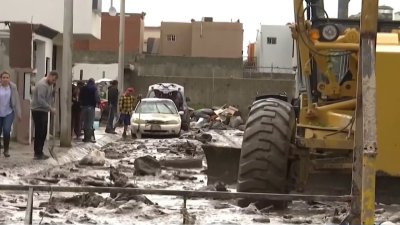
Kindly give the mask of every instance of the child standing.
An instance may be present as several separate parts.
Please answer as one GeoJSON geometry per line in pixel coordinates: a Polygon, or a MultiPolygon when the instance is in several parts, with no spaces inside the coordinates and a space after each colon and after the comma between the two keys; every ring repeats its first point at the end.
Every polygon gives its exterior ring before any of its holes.
{"type": "Polygon", "coordinates": [[[130,119],[131,121],[131,116],[134,109],[135,98],[133,96],[135,92],[134,88],[129,88],[125,91],[124,95],[120,97],[119,104],[120,115],[120,119],[124,126],[124,130],[122,135],[125,139],[126,135],[127,129],[131,124],[130,119]]]}

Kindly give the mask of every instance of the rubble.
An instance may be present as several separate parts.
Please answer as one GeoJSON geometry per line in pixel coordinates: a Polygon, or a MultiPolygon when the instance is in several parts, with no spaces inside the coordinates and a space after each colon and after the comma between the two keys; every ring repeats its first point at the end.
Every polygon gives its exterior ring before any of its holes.
{"type": "Polygon", "coordinates": [[[160,160],[160,164],[164,167],[181,168],[202,168],[203,164],[203,159],[201,158],[179,158],[175,159],[168,159],[160,160]]]}
{"type": "MultiPolygon", "coordinates": [[[[216,121],[214,117],[213,123],[222,123],[228,130],[221,130],[199,129],[184,133],[180,138],[162,139],[153,138],[114,143],[100,150],[104,155],[106,163],[100,166],[74,166],[76,162],[60,166],[52,167],[45,171],[37,172],[33,174],[10,170],[1,170],[9,177],[16,177],[15,182],[21,182],[28,177],[41,185],[51,184],[45,180],[57,182],[61,185],[71,186],[82,185],[155,189],[214,191],[234,191],[235,186],[228,186],[218,178],[206,186],[210,179],[203,171],[205,161],[200,138],[203,134],[206,143],[225,147],[234,146],[240,148],[243,132],[231,128],[233,115],[229,121],[216,121]],[[140,176],[137,171],[143,170],[143,166],[145,171],[157,176],[151,177],[140,176]],[[206,137],[205,133],[211,135],[211,141],[206,137]],[[43,178],[40,182],[34,177],[43,178]]],[[[346,212],[347,204],[318,202],[310,205],[301,201],[294,201],[284,213],[290,214],[283,219],[281,212],[277,212],[273,207],[257,210],[256,204],[244,209],[237,207],[235,199],[230,200],[219,198],[188,198],[186,211],[181,211],[183,201],[181,196],[137,195],[120,193],[102,194],[84,194],[71,197],[71,193],[53,193],[54,197],[48,203],[37,205],[49,198],[50,192],[41,192],[35,198],[34,203],[36,220],[40,211],[44,218],[42,224],[60,223],[79,224],[169,224],[182,223],[182,212],[186,215],[185,223],[206,224],[218,224],[222,222],[230,224],[261,224],[265,223],[282,224],[297,223],[336,224],[346,212]],[[337,208],[337,215],[332,214],[337,208]]],[[[20,194],[1,193],[0,200],[0,224],[11,224],[20,223],[20,219],[26,209],[26,194],[20,194]]],[[[385,205],[376,210],[378,221],[389,225],[394,223],[385,220],[400,221],[396,213],[398,208],[385,205]]],[[[0,178],[5,179],[0,173],[0,178]]]]}
{"type": "Polygon", "coordinates": [[[204,120],[209,120],[211,116],[215,115],[215,113],[212,109],[208,109],[204,108],[206,109],[200,109],[193,112],[193,116],[196,120],[196,121],[200,119],[201,118],[206,119],[204,120]]]}
{"type": "Polygon", "coordinates": [[[215,190],[218,191],[222,192],[226,192],[228,191],[225,184],[222,182],[217,182],[215,185],[215,190]]]}
{"type": "Polygon", "coordinates": [[[196,153],[197,147],[196,145],[189,141],[187,141],[176,145],[176,148],[178,152],[183,152],[187,154],[188,155],[194,155],[196,153]]]}
{"type": "Polygon", "coordinates": [[[270,223],[270,219],[268,218],[253,218],[253,220],[251,221],[258,223],[270,223]]]}
{"type": "Polygon", "coordinates": [[[225,130],[229,129],[229,126],[225,124],[220,121],[216,121],[212,122],[212,123],[210,127],[210,129],[219,130],[225,130]]]}
{"type": "Polygon", "coordinates": [[[40,218],[41,217],[55,218],[58,217],[47,212],[41,211],[39,213],[40,218]]]}
{"type": "Polygon", "coordinates": [[[142,144],[140,144],[135,148],[138,150],[147,149],[146,145],[142,144]]]}
{"type": "Polygon", "coordinates": [[[308,218],[303,217],[300,217],[296,218],[284,218],[283,221],[284,223],[293,224],[311,224],[312,222],[312,220],[308,218]]]}
{"type": "Polygon", "coordinates": [[[237,129],[241,124],[242,126],[244,122],[242,118],[240,117],[242,116],[233,116],[230,118],[229,125],[229,126],[235,129],[237,129]]]}
{"type": "Polygon", "coordinates": [[[400,212],[397,213],[389,217],[389,221],[395,223],[399,223],[400,221],[400,212]]]}
{"type": "Polygon", "coordinates": [[[84,165],[88,166],[92,165],[97,166],[103,166],[105,163],[105,153],[98,150],[94,150],[90,152],[90,153],[80,160],[79,165],[84,165]]]}
{"type": "Polygon", "coordinates": [[[137,158],[134,162],[135,169],[135,173],[133,174],[140,176],[150,175],[154,176],[160,173],[161,171],[161,167],[160,163],[153,157],[148,155],[146,156],[137,158]]]}
{"type": "Polygon", "coordinates": [[[110,159],[120,159],[124,158],[127,153],[125,152],[119,152],[114,149],[106,149],[105,151],[104,149],[105,157],[105,158],[110,159]]]}
{"type": "Polygon", "coordinates": [[[247,214],[258,214],[260,213],[256,206],[254,206],[256,205],[252,203],[250,204],[249,205],[249,206],[245,208],[242,208],[240,209],[242,213],[247,214]]]}
{"type": "Polygon", "coordinates": [[[191,176],[187,174],[183,173],[179,171],[178,171],[173,174],[176,179],[181,180],[196,180],[197,178],[193,176],[191,176]]]}
{"type": "Polygon", "coordinates": [[[242,119],[241,114],[237,107],[225,105],[221,107],[213,107],[213,109],[200,109],[193,112],[192,116],[192,120],[197,121],[192,123],[191,122],[191,127],[197,129],[207,128],[212,129],[218,130],[237,129],[244,124],[244,120],[242,119]]]}
{"type": "Polygon", "coordinates": [[[78,222],[82,223],[91,224],[96,224],[98,223],[94,220],[90,218],[85,214],[84,216],[80,217],[78,222]]]}
{"type": "Polygon", "coordinates": [[[386,211],[385,210],[384,208],[380,208],[375,210],[375,214],[382,214],[386,211]]]}
{"type": "Polygon", "coordinates": [[[386,221],[380,224],[381,225],[395,225],[395,223],[388,221],[386,221]]]}
{"type": "Polygon", "coordinates": [[[212,141],[212,135],[211,135],[207,133],[199,133],[195,135],[195,139],[203,143],[204,144],[212,141]]]}
{"type": "Polygon", "coordinates": [[[68,198],[62,198],[64,197],[59,198],[55,198],[55,197],[52,198],[50,203],[42,203],[41,206],[52,204],[63,203],[71,204],[78,207],[92,207],[97,208],[100,204],[100,203],[104,202],[104,198],[102,196],[92,193],[88,193],[86,194],[76,195],[72,197],[68,198]]]}

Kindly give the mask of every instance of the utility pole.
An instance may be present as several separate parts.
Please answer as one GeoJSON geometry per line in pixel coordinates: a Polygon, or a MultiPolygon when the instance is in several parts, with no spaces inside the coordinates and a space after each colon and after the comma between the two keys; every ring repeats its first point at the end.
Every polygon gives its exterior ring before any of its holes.
{"type": "Polygon", "coordinates": [[[72,55],[73,33],[73,0],[64,0],[64,14],[63,37],[63,48],[62,67],[60,99],[61,109],[60,116],[61,114],[61,122],[60,143],[61,147],[71,147],[71,141],[72,137],[71,130],[71,116],[72,94],[72,55]]]}
{"type": "Polygon", "coordinates": [[[123,94],[124,81],[124,77],[125,47],[125,0],[120,0],[120,17],[119,36],[119,49],[118,78],[118,88],[121,94],[122,92],[123,94]]]}

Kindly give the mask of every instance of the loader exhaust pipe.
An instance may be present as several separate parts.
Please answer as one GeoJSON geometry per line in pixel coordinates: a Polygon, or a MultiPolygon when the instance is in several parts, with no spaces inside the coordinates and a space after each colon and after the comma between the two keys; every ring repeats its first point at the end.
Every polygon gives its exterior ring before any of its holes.
{"type": "Polygon", "coordinates": [[[348,7],[350,0],[338,0],[338,19],[347,19],[348,17],[348,7]]]}

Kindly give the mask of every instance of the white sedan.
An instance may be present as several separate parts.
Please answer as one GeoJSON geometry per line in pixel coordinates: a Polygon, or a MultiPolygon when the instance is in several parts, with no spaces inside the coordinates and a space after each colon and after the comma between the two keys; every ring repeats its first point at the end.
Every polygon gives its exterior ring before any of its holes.
{"type": "Polygon", "coordinates": [[[173,101],[169,99],[149,98],[145,98],[139,103],[133,113],[131,120],[131,129],[133,135],[141,134],[160,135],[170,135],[179,136],[181,129],[181,119],[180,114],[184,113],[178,111],[173,101]]]}

